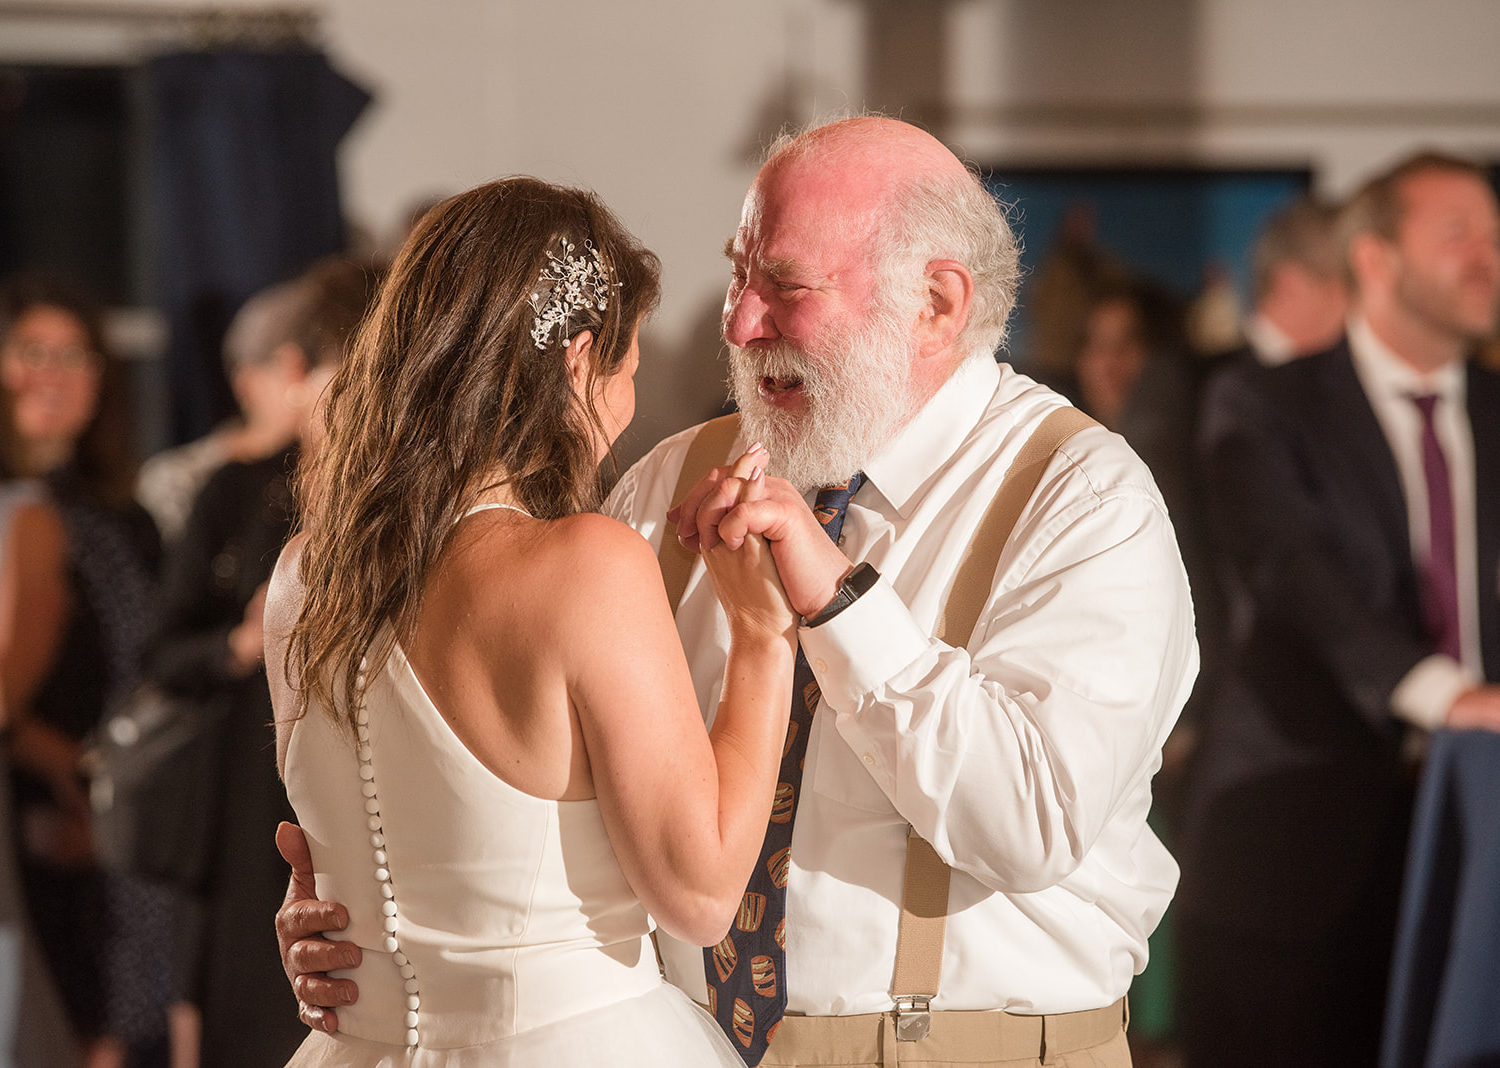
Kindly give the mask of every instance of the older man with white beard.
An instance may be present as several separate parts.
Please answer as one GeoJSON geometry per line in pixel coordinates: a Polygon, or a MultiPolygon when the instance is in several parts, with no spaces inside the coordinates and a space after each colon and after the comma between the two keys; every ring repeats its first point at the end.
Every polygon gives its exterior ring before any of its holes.
{"type": "MultiPolygon", "coordinates": [[[[807,1052],[830,1034],[877,1049],[889,1013],[909,827],[953,867],[939,988],[928,1043],[974,1027],[967,1056],[1065,1063],[1070,1052],[1090,1063],[1129,1063],[1117,1008],[1176,883],[1176,865],[1145,825],[1151,774],[1197,668],[1190,602],[1170,523],[1147,470],[1118,437],[1096,427],[1076,434],[1051,461],[999,559],[978,625],[963,648],[933,637],[969,540],[1025,440],[1064,400],[992,359],[1016,293],[1016,247],[1000,208],[945,147],[911,126],[885,119],[858,119],[814,130],[774,151],[751,190],[729,252],[734,272],[723,315],[743,441],[762,440],[773,457],[768,499],[728,512],[735,487],[722,468],[697,485],[676,517],[688,545],[767,535],[795,609],[811,622],[798,635],[820,691],[797,802],[786,894],[787,1016],[763,1064],[816,1063],[807,1052]],[[808,508],[814,489],[864,473],[835,546],[808,508]],[[859,562],[881,577],[830,619],[824,611],[859,562]],[[1107,1026],[1074,1043],[1067,1039],[1091,1009],[1107,1026]],[[1023,1044],[1051,1030],[1047,1049],[1023,1044]]],[[[696,428],[662,443],[621,480],[608,509],[656,543],[674,533],[663,521],[696,428]]],[[[728,634],[701,568],[689,578],[677,617],[703,708],[716,707],[728,634]]],[[[701,951],[661,940],[668,976],[706,1002],[701,951]]],[[[919,1063],[924,1042],[898,1043],[881,1057],[919,1063]]]]}
{"type": "MultiPolygon", "coordinates": [[[[776,148],[751,187],[729,252],[734,272],[723,313],[741,434],[716,462],[759,439],[773,456],[764,500],[732,508],[739,487],[726,468],[714,469],[672,510],[697,427],[664,441],[620,480],[605,509],[657,545],[677,535],[690,549],[760,533],[770,541],[793,607],[806,619],[798,634],[812,676],[804,758],[788,736],[792,765],[771,826],[790,824],[790,855],[767,856],[786,911],[772,947],[753,944],[762,903],[753,882],[742,917],[714,953],[660,938],[667,977],[713,1009],[752,1065],[771,1036],[763,1064],[1129,1064],[1121,1003],[1177,882],[1177,866],[1144,822],[1161,749],[1197,670],[1191,606],[1171,524],[1147,469],[1119,437],[1096,426],[1078,432],[1052,455],[979,595],[978,625],[952,645],[934,636],[971,538],[1027,439],[1065,400],[994,360],[1016,292],[1018,251],[1004,215],[981,185],[937,140],[900,121],[863,117],[815,129],[776,148]],[[910,831],[953,869],[946,897],[917,913],[947,913],[931,952],[942,968],[938,989],[896,1004],[893,987],[910,831]],[[861,475],[834,542],[810,507],[816,489],[861,475]],[[767,974],[784,976],[771,1012],[754,1005],[767,974]],[[755,980],[755,993],[728,990],[740,976],[755,980]]],[[[701,707],[711,716],[722,684],[729,631],[702,567],[688,574],[676,615],[701,707]]],[[[311,944],[291,956],[305,971],[326,958],[311,944]]],[[[301,993],[334,1002],[334,985],[301,983],[301,993]]]]}

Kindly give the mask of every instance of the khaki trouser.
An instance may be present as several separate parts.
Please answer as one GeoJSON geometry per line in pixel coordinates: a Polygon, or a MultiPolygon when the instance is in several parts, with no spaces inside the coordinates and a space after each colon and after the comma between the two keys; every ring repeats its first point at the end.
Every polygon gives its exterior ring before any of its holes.
{"type": "Polygon", "coordinates": [[[1131,1062],[1125,1034],[1126,1009],[1124,999],[1107,1008],[1047,1016],[1022,1016],[999,1012],[933,1012],[930,1034],[919,1042],[896,1042],[893,1013],[835,1017],[785,1016],[761,1065],[800,1068],[895,1068],[899,1065],[924,1068],[1018,1068],[1044,1065],[1065,1068],[1130,1068],[1131,1062]]]}

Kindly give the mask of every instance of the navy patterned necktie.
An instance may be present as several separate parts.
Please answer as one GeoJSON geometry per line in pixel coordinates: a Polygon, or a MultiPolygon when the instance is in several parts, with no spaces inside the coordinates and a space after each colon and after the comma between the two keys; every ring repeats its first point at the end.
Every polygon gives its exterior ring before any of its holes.
{"type": "MultiPolygon", "coordinates": [[[[719,944],[704,951],[710,1010],[750,1068],[759,1064],[786,1010],[785,963],[785,908],[793,821],[798,804],[803,767],[812,720],[821,693],[809,665],[799,646],[795,666],[790,718],[773,805],[759,859],[730,931],[719,944]]],[[[819,490],[813,511],[832,541],[838,542],[849,502],[865,479],[859,472],[848,483],[819,490]]]]}

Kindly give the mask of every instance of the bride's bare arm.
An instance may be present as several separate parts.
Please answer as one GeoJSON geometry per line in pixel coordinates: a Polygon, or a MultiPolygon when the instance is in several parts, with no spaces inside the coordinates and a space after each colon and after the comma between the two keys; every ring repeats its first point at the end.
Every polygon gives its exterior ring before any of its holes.
{"type": "Polygon", "coordinates": [[[706,945],[719,941],[731,922],[763,840],[786,729],[795,646],[794,619],[777,582],[769,553],[759,541],[715,561],[711,574],[729,609],[732,643],[721,700],[711,731],[705,734],[681,645],[650,547],[629,529],[599,517],[591,517],[587,559],[600,560],[606,571],[589,582],[591,604],[576,606],[578,645],[568,685],[583,733],[599,804],[618,859],[633,889],[660,925],[674,936],[706,945]]]}

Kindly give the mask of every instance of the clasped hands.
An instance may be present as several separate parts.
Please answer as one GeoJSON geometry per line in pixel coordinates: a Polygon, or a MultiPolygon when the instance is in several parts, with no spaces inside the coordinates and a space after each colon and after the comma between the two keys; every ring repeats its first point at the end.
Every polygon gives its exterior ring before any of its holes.
{"type": "Polygon", "coordinates": [[[801,495],[788,481],[764,475],[768,454],[757,443],[732,464],[714,468],[691,489],[681,504],[669,511],[666,519],[675,526],[682,546],[709,559],[721,547],[738,551],[748,536],[759,535],[766,540],[793,611],[804,618],[815,615],[833,599],[842,580],[854,567],[828,536],[801,495]]]}

